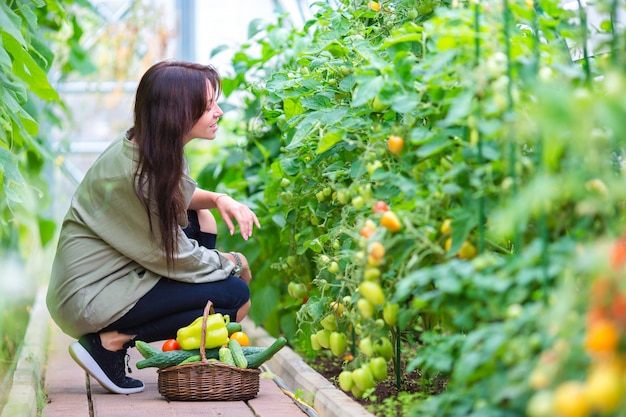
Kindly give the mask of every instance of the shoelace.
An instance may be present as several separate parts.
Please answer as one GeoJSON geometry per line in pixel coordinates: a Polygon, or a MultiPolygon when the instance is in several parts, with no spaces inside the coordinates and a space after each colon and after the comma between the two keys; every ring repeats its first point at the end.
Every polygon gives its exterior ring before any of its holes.
{"type": "Polygon", "coordinates": [[[132,373],[132,370],[129,364],[130,358],[130,356],[127,352],[125,355],[125,363],[128,373],[132,373]]]}

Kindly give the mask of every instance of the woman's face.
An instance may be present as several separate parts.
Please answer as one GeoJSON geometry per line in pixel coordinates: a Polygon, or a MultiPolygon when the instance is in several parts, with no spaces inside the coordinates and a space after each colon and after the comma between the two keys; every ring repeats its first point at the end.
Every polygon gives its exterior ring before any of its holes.
{"type": "Polygon", "coordinates": [[[208,83],[207,90],[208,105],[206,110],[194,125],[189,134],[184,140],[185,144],[195,138],[198,138],[210,140],[215,139],[218,128],[217,124],[219,119],[224,114],[217,104],[214,95],[214,90],[210,83],[208,83]]]}

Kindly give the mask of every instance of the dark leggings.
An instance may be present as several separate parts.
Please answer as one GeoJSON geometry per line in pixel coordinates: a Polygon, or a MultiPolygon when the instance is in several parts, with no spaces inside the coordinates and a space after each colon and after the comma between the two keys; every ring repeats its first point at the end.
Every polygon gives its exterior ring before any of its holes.
{"type": "MultiPolygon", "coordinates": [[[[237,312],[250,298],[250,291],[245,281],[238,277],[232,275],[224,280],[207,283],[186,283],[165,278],[161,278],[154,288],[141,298],[132,309],[121,318],[105,328],[101,331],[117,330],[119,333],[136,335],[135,339],[150,342],[174,338],[178,329],[189,324],[198,317],[202,316],[208,300],[212,301],[216,313],[229,314],[231,321],[235,321],[237,312]]],[[[195,210],[188,213],[190,224],[184,231],[190,238],[198,241],[200,245],[211,249],[215,248],[216,235],[200,231],[195,210]]]]}

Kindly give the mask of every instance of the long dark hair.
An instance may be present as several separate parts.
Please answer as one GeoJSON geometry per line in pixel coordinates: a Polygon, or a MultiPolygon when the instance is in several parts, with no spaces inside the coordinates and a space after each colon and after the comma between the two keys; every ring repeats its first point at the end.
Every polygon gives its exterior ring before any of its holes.
{"type": "Polygon", "coordinates": [[[174,61],[164,61],[154,65],[143,75],[136,92],[134,111],[134,126],[125,134],[129,139],[133,137],[139,149],[139,159],[135,176],[135,192],[143,204],[149,217],[150,231],[154,237],[150,201],[155,200],[158,216],[161,244],[165,251],[168,270],[173,268],[179,235],[178,218],[186,213],[186,209],[181,187],[184,163],[184,140],[195,124],[211,104],[207,95],[207,82],[213,87],[213,100],[217,99],[221,89],[221,79],[214,67],[194,63],[174,61]]]}

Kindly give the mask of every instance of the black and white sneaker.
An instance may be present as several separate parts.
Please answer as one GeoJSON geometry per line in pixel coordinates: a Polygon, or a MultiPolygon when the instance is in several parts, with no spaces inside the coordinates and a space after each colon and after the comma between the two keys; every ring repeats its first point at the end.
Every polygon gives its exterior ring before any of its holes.
{"type": "Polygon", "coordinates": [[[102,346],[99,334],[95,333],[91,333],[83,336],[76,342],[72,343],[69,348],[69,352],[72,358],[90,375],[94,378],[106,389],[111,392],[121,394],[130,394],[143,391],[145,387],[142,381],[127,377],[125,371],[125,367],[126,349],[113,352],[106,349],[102,346]]]}

